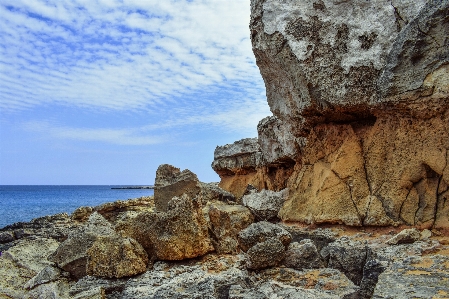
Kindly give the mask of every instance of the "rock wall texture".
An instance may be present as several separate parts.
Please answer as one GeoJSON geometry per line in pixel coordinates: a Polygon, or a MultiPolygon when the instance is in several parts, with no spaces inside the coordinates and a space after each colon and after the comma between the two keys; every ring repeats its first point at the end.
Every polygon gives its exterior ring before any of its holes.
{"type": "Polygon", "coordinates": [[[309,1],[252,0],[251,5],[251,39],[256,60],[265,83],[268,103],[274,116],[263,119],[258,126],[258,138],[242,140],[216,149],[212,166],[221,178],[221,187],[241,198],[249,183],[258,189],[280,190],[288,187],[289,195],[279,213],[282,220],[310,223],[338,223],[357,226],[411,225],[426,228],[449,228],[449,154],[449,0],[433,1],[364,1],[360,0],[340,1],[321,0],[309,1]]]}

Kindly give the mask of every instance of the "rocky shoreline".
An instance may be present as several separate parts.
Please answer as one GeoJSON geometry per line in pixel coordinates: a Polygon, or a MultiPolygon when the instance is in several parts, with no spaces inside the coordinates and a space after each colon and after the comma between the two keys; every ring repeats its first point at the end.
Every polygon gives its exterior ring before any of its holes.
{"type": "Polygon", "coordinates": [[[79,207],[72,215],[58,214],[0,228],[0,298],[86,299],[193,298],[229,299],[322,298],[363,299],[449,298],[449,1],[406,0],[400,1],[327,0],[305,1],[252,0],[250,28],[253,51],[267,90],[267,100],[273,115],[259,121],[257,138],[248,138],[215,148],[212,167],[220,177],[220,183],[202,183],[191,171],[164,164],[157,169],[153,196],[104,204],[96,207],[79,207]]]}
{"type": "Polygon", "coordinates": [[[361,229],[343,225],[333,225],[313,227],[297,223],[282,223],[277,216],[286,193],[249,188],[241,198],[237,198],[214,183],[207,184],[199,181],[193,173],[187,170],[182,171],[170,165],[161,165],[158,170],[156,200],[152,196],[104,204],[96,207],[79,207],[72,215],[60,214],[35,219],[31,222],[13,224],[0,230],[0,298],[74,298],[78,299],[177,298],[378,298],[445,298],[449,293],[449,238],[436,230],[394,227],[368,227],[361,229]],[[182,193],[181,196],[170,197],[174,192],[182,193]]]}

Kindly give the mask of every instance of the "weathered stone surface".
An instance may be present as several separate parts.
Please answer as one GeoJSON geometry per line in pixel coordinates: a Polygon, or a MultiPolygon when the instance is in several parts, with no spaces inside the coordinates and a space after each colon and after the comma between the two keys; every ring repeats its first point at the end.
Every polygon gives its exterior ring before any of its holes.
{"type": "Polygon", "coordinates": [[[264,189],[257,193],[255,192],[243,196],[242,201],[243,205],[249,208],[258,220],[269,220],[277,217],[280,210],[285,200],[288,190],[283,190],[279,192],[276,192],[269,190],[264,189]]]}
{"type": "Polygon", "coordinates": [[[67,299],[65,298],[75,299],[69,296],[68,292],[72,283],[66,279],[62,279],[60,280],[40,285],[31,290],[23,297],[20,299],[67,299]]]}
{"type": "Polygon", "coordinates": [[[209,237],[207,224],[202,212],[202,207],[200,199],[196,197],[192,199],[185,193],[180,197],[173,197],[169,202],[167,206],[167,212],[142,212],[123,219],[117,223],[116,228],[122,235],[130,237],[138,241],[144,248],[149,255],[154,255],[156,259],[165,260],[179,260],[201,256],[213,250],[213,246],[209,237]]]}
{"type": "Polygon", "coordinates": [[[336,240],[335,242],[331,243],[321,251],[321,254],[327,263],[327,267],[337,269],[344,273],[349,279],[357,285],[360,285],[363,275],[363,270],[369,256],[369,248],[359,241],[354,241],[348,238],[344,237],[336,240]]]}
{"type": "Polygon", "coordinates": [[[258,140],[265,164],[269,165],[291,167],[295,164],[295,160],[298,156],[300,147],[305,140],[302,138],[295,137],[293,133],[293,128],[287,123],[283,122],[274,116],[270,116],[261,120],[257,126],[258,134],[258,140]]]}
{"type": "Polygon", "coordinates": [[[162,164],[158,169],[156,173],[154,196],[155,208],[159,211],[168,212],[168,204],[171,199],[176,196],[181,196],[186,194],[192,198],[196,197],[200,193],[201,189],[200,183],[196,175],[188,169],[181,171],[173,166],[166,164],[162,164]]]}
{"type": "Polygon", "coordinates": [[[59,269],[52,266],[46,266],[46,267],[42,269],[39,273],[26,283],[24,286],[25,289],[31,289],[39,285],[54,281],[60,278],[61,272],[59,269]]]}
{"type": "Polygon", "coordinates": [[[87,258],[86,270],[87,274],[101,277],[116,278],[131,276],[145,272],[147,270],[148,260],[148,255],[140,244],[135,240],[131,238],[124,238],[117,235],[110,235],[106,236],[99,236],[92,245],[86,252],[88,259],[87,258]]]}
{"type": "Polygon", "coordinates": [[[86,224],[76,229],[69,235],[68,239],[63,242],[49,258],[49,259],[57,264],[61,268],[70,273],[75,277],[80,278],[86,275],[86,266],[88,257],[87,252],[98,238],[102,236],[110,236],[116,234],[111,224],[104,219],[100,214],[94,213],[89,218],[86,224]]]}
{"type": "MultiPolygon", "coordinates": [[[[247,138],[235,142],[235,143],[216,147],[214,154],[214,160],[211,167],[217,172],[221,180],[219,186],[235,195],[236,198],[240,198],[244,193],[248,185],[252,185],[259,190],[268,189],[278,191],[286,187],[287,180],[293,169],[294,161],[288,158],[280,158],[273,162],[273,167],[267,167],[271,162],[267,163],[262,153],[262,149],[257,138],[247,138]]],[[[276,140],[266,140],[262,141],[265,148],[270,148],[274,147],[279,148],[284,145],[276,145],[283,136],[275,136],[276,140]]],[[[264,138],[271,134],[268,129],[262,129],[262,137],[264,138]]],[[[267,159],[271,159],[267,153],[267,159]]]]}
{"type": "MultiPolygon", "coordinates": [[[[258,279],[262,281],[270,281],[276,283],[273,287],[273,291],[280,290],[286,291],[290,289],[292,297],[286,297],[289,298],[343,298],[347,299],[351,298],[355,299],[359,289],[342,273],[335,269],[325,268],[299,271],[289,268],[270,268],[259,271],[258,279]]],[[[254,289],[260,289],[257,285],[254,289]]]]}
{"type": "Polygon", "coordinates": [[[128,279],[109,279],[101,278],[90,276],[85,276],[72,285],[69,291],[70,298],[85,299],[113,299],[120,298],[121,293],[123,290],[128,279]]]}
{"type": "Polygon", "coordinates": [[[24,285],[37,274],[37,273],[50,264],[47,260],[48,255],[57,248],[57,242],[49,239],[25,240],[20,240],[16,246],[11,248],[0,256],[0,298],[10,298],[19,299],[26,298],[28,292],[24,289],[24,285]]]}
{"type": "Polygon", "coordinates": [[[403,1],[399,3],[354,1],[334,2],[328,0],[316,2],[289,2],[283,3],[273,0],[254,0],[251,4],[251,24],[253,50],[267,90],[267,99],[273,113],[281,119],[291,123],[305,122],[305,127],[309,127],[319,122],[350,120],[362,117],[369,111],[370,106],[383,102],[391,102],[387,95],[397,95],[420,88],[427,75],[435,71],[448,62],[448,28],[446,18],[448,5],[446,1],[439,2],[429,1],[403,1]]]}
{"type": "Polygon", "coordinates": [[[214,160],[211,167],[219,174],[226,175],[238,173],[253,172],[258,167],[263,165],[263,158],[257,138],[247,138],[234,142],[233,144],[229,144],[222,146],[217,146],[214,152],[214,160]]]}
{"type": "MultiPolygon", "coordinates": [[[[4,242],[0,241],[0,244],[4,243],[5,245],[9,242],[27,237],[51,238],[61,242],[66,239],[71,229],[76,226],[67,213],[62,213],[53,215],[36,218],[28,222],[19,222],[6,226],[0,230],[0,237],[1,235],[4,242]],[[10,239],[12,235],[13,240],[10,239]]],[[[0,245],[0,250],[4,246],[0,245]]]]}
{"type": "Polygon", "coordinates": [[[433,256],[414,257],[398,262],[394,263],[379,276],[379,280],[374,291],[373,298],[379,299],[388,298],[402,299],[411,298],[447,298],[449,295],[449,258],[446,256],[437,255],[433,256]]]}
{"type": "Polygon", "coordinates": [[[300,270],[305,269],[310,269],[321,268],[325,266],[320,255],[318,252],[316,247],[312,240],[306,239],[299,242],[291,242],[285,254],[285,259],[282,263],[287,267],[292,268],[300,270]]]}
{"type": "Polygon", "coordinates": [[[233,202],[235,202],[235,196],[231,193],[223,189],[218,186],[218,183],[204,183],[200,182],[201,190],[198,196],[199,196],[202,202],[203,206],[207,204],[207,202],[212,201],[233,202]]]}
{"type": "Polygon", "coordinates": [[[237,236],[239,232],[247,227],[254,222],[254,217],[248,208],[238,205],[232,205],[220,204],[211,204],[208,209],[208,213],[211,238],[212,242],[217,253],[238,253],[239,249],[237,236]]]}
{"type": "Polygon", "coordinates": [[[265,241],[270,238],[276,238],[286,247],[290,244],[291,240],[291,236],[289,232],[280,226],[264,221],[254,223],[249,226],[238,234],[239,245],[242,250],[246,252],[252,247],[257,244],[265,241]]]}
{"type": "Polygon", "coordinates": [[[285,257],[285,247],[283,243],[276,238],[271,237],[262,242],[258,243],[250,248],[247,252],[247,265],[246,263],[248,269],[261,269],[278,265],[285,257]]]}
{"type": "Polygon", "coordinates": [[[51,262],[47,260],[47,257],[55,251],[58,247],[60,243],[53,239],[41,238],[37,238],[35,239],[23,239],[16,245],[5,252],[2,253],[2,257],[14,261],[18,266],[23,268],[28,269],[37,273],[47,266],[51,265],[51,262]]]}
{"type": "Polygon", "coordinates": [[[100,214],[111,223],[115,223],[120,217],[129,212],[148,211],[152,211],[154,208],[154,198],[151,196],[144,196],[139,198],[124,200],[120,200],[113,202],[105,203],[101,205],[93,207],[79,207],[72,213],[71,218],[76,221],[83,222],[87,221],[87,220],[92,213],[96,212],[100,214]]]}
{"type": "Polygon", "coordinates": [[[189,266],[179,265],[171,265],[166,263],[160,262],[155,263],[154,269],[138,277],[129,280],[126,285],[121,298],[125,299],[162,298],[201,298],[210,299],[227,298],[230,286],[234,284],[244,284],[249,281],[247,272],[233,267],[230,263],[227,258],[221,258],[212,263],[194,264],[189,266]],[[223,265],[223,269],[219,270],[214,266],[218,264],[223,265]]]}
{"type": "Polygon", "coordinates": [[[409,229],[405,229],[390,239],[386,241],[387,244],[392,245],[404,244],[408,243],[412,243],[419,240],[420,238],[420,233],[417,229],[413,228],[409,229]]]}

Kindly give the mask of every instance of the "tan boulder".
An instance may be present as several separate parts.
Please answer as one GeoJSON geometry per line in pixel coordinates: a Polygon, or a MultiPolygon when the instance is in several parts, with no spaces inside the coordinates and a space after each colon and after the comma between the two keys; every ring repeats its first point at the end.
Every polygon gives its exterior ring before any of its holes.
{"type": "Polygon", "coordinates": [[[87,260],[86,271],[88,275],[112,278],[118,278],[135,275],[146,271],[148,263],[148,255],[140,244],[135,240],[131,238],[123,238],[117,235],[112,235],[108,236],[102,236],[98,237],[91,247],[86,252],[88,258],[87,260]]]}
{"type": "Polygon", "coordinates": [[[123,236],[128,236],[137,240],[149,254],[160,260],[181,260],[201,256],[214,250],[209,237],[207,224],[202,212],[201,200],[198,198],[191,199],[186,193],[180,197],[175,197],[171,199],[167,205],[167,212],[142,212],[123,219],[117,223],[116,228],[123,236]]]}

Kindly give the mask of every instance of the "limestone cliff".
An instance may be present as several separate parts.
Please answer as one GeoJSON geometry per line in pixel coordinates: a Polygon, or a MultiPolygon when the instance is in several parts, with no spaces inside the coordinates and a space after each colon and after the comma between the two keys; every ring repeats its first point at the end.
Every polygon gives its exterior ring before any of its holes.
{"type": "Polygon", "coordinates": [[[216,148],[213,167],[221,177],[221,187],[241,197],[248,183],[259,189],[279,190],[289,188],[289,196],[278,215],[285,221],[296,221],[308,223],[341,223],[349,225],[382,226],[403,224],[424,227],[449,228],[449,154],[449,0],[433,1],[364,1],[360,0],[340,1],[323,0],[307,1],[252,0],[251,5],[251,38],[256,59],[266,86],[267,101],[274,116],[263,119],[258,126],[258,139],[251,139],[251,146],[241,146],[242,141],[216,148]]]}

